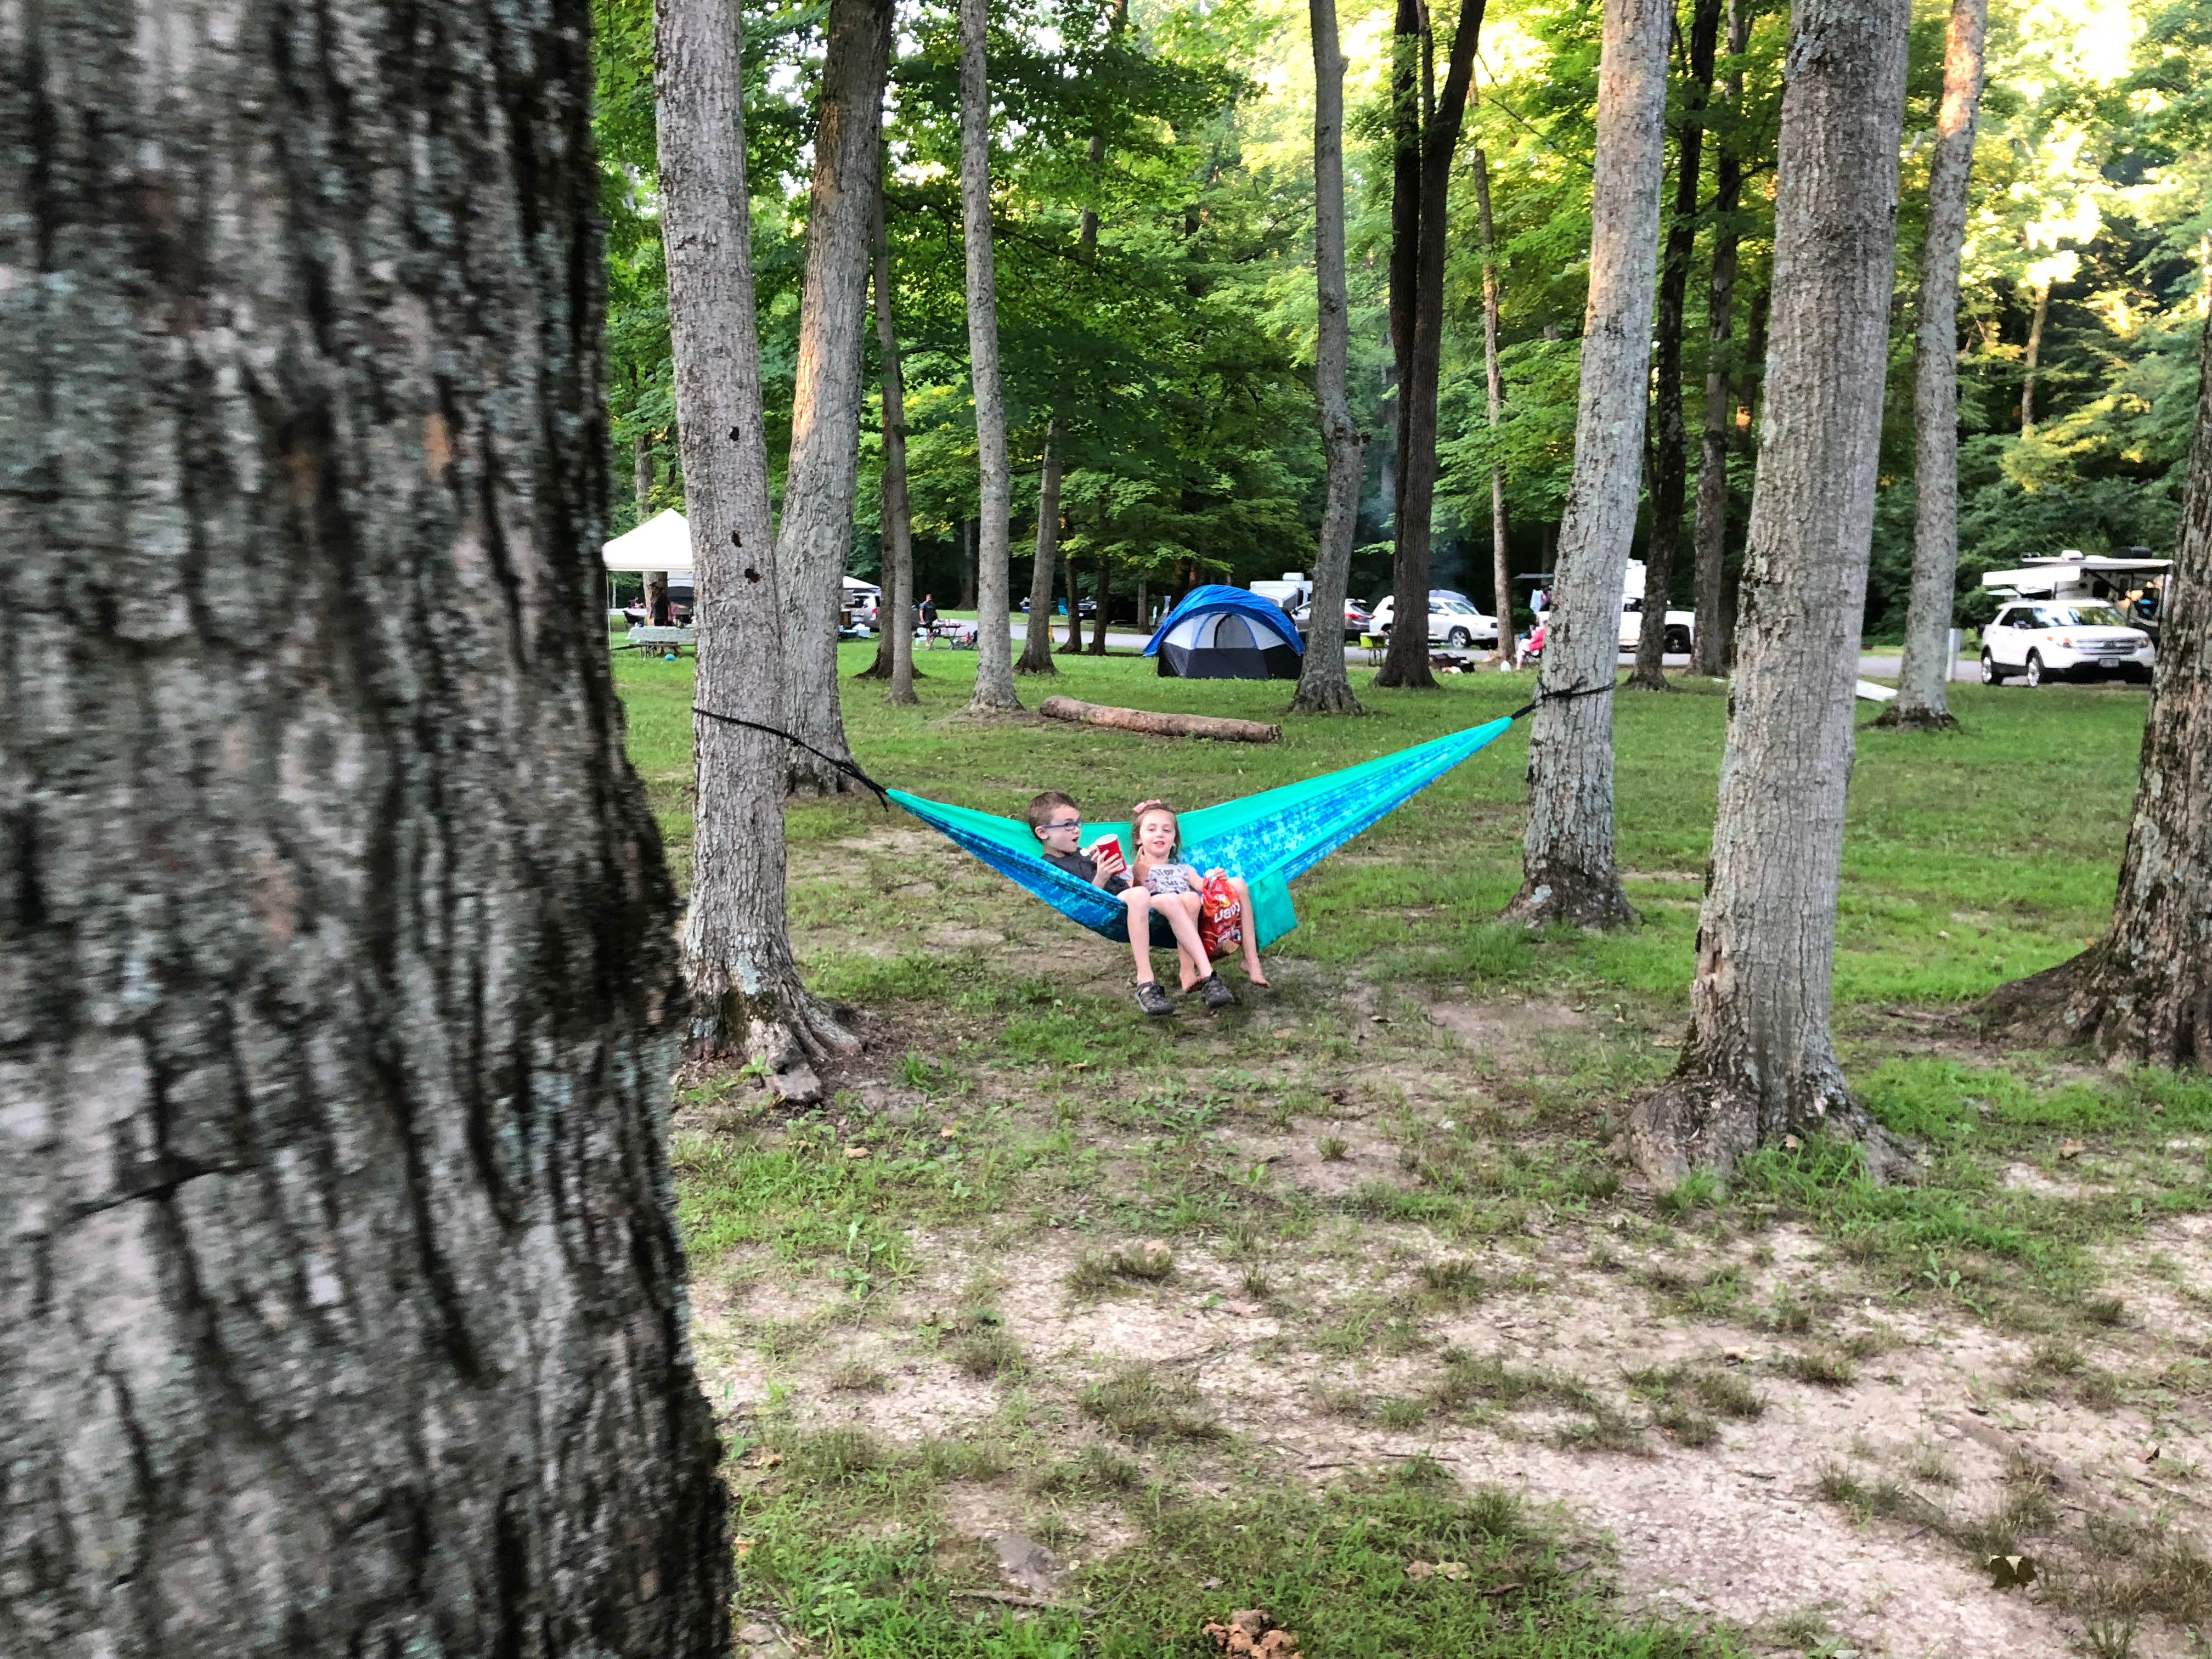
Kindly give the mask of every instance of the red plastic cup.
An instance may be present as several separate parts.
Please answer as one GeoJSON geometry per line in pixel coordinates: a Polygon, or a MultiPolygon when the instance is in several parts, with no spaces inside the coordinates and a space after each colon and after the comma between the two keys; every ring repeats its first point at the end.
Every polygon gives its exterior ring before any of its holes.
{"type": "Polygon", "coordinates": [[[1109,852],[1116,858],[1121,857],[1121,848],[1117,836],[1108,836],[1095,842],[1090,850],[1089,855],[1095,863],[1103,862],[1104,854],[1109,852]]]}

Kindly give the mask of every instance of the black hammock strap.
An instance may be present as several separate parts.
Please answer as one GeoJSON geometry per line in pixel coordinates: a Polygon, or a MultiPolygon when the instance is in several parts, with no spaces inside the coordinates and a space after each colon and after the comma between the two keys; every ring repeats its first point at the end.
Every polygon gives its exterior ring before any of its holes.
{"type": "MultiPolygon", "coordinates": [[[[724,714],[695,704],[692,711],[701,717],[781,738],[809,751],[872,792],[886,811],[890,805],[887,790],[850,759],[830,755],[794,734],[776,726],[724,714]]],[[[1541,692],[1536,700],[1515,711],[1508,719],[1516,720],[1535,711],[1541,702],[1604,694],[1616,690],[1617,681],[1601,685],[1576,688],[1565,692],[1541,692]]]]}
{"type": "Polygon", "coordinates": [[[1601,695],[1614,691],[1620,683],[1616,680],[1598,685],[1579,687],[1559,692],[1540,692],[1536,699],[1513,712],[1508,718],[1516,720],[1536,711],[1542,702],[1555,701],[1565,701],[1584,696],[1601,695]]]}
{"type": "Polygon", "coordinates": [[[772,726],[722,714],[695,704],[692,712],[704,718],[781,738],[811,752],[873,792],[886,811],[890,805],[887,791],[850,759],[828,754],[798,736],[772,726]]]}

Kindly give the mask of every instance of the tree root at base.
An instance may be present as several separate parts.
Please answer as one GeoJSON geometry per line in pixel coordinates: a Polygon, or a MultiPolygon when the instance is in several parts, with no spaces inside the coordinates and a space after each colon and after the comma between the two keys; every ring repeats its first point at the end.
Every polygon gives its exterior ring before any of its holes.
{"type": "Polygon", "coordinates": [[[1627,900],[1617,877],[1589,880],[1564,880],[1556,876],[1543,881],[1525,881],[1522,889],[1500,915],[1500,922],[1534,929],[1554,926],[1567,926],[1597,931],[1630,930],[1638,925],[1639,918],[1627,900]]]}
{"type": "Polygon", "coordinates": [[[1741,1078],[1684,1070],[1634,1105],[1626,1135],[1628,1155],[1639,1171],[1656,1186],[1669,1189],[1696,1168],[1727,1174],[1736,1160],[1765,1146],[1822,1136],[1860,1147],[1869,1178],[1878,1184],[1917,1182],[1920,1171],[1911,1145],[1885,1129],[1838,1085],[1805,1095],[1787,1115],[1768,1112],[1757,1091],[1741,1078]]]}
{"type": "Polygon", "coordinates": [[[1984,1032],[2041,1046],[2088,1048],[2109,1062],[2212,1067],[2212,986],[2198,986],[2192,999],[2185,976],[2178,983],[2161,983],[2157,977],[2131,974],[2107,941],[2051,968],[2000,987],[1983,1000],[1973,1011],[1984,1032]]]}
{"type": "Polygon", "coordinates": [[[1954,731],[1960,728],[1958,720],[1949,714],[1923,710],[1906,711],[1899,702],[1892,702],[1870,723],[1872,726],[1883,729],[1917,732],[1954,731]]]}

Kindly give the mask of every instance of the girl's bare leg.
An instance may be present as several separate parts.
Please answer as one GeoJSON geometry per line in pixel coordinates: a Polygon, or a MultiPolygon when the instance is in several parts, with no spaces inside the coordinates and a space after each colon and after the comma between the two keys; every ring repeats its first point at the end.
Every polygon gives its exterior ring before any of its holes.
{"type": "Polygon", "coordinates": [[[1181,988],[1186,992],[1212,972],[1197,927],[1197,918],[1202,902],[1197,894],[1159,895],[1153,899],[1154,908],[1168,921],[1177,942],[1181,971],[1181,988]],[[1194,972],[1194,964],[1200,964],[1194,972]]]}
{"type": "Polygon", "coordinates": [[[1242,878],[1227,878],[1228,884],[1243,907],[1242,948],[1243,962],[1249,983],[1265,988],[1268,983],[1261,969],[1256,940],[1256,930],[1249,887],[1242,878]]]}
{"type": "Polygon", "coordinates": [[[1137,981],[1140,984],[1155,978],[1151,957],[1150,933],[1151,896],[1144,887],[1133,884],[1121,895],[1127,911],[1129,938],[1133,951],[1137,981]]]}

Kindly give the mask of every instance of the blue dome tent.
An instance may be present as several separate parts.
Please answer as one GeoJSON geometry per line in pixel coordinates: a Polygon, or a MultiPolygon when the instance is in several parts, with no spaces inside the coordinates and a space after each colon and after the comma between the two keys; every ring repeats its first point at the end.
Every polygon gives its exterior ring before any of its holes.
{"type": "Polygon", "coordinates": [[[1221,585],[1197,586],[1168,613],[1146,647],[1143,654],[1157,657],[1161,677],[1296,679],[1304,644],[1295,626],[1278,605],[1248,590],[1221,585]]]}

